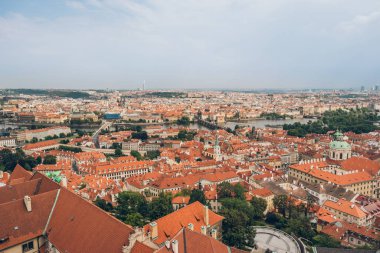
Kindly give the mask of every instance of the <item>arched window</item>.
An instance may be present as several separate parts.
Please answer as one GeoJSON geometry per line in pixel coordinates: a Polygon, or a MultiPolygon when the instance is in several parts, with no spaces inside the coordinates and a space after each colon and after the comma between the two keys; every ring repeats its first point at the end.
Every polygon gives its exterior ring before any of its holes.
{"type": "Polygon", "coordinates": [[[343,158],[343,154],[341,152],[340,154],[340,160],[344,159],[343,158]]]}

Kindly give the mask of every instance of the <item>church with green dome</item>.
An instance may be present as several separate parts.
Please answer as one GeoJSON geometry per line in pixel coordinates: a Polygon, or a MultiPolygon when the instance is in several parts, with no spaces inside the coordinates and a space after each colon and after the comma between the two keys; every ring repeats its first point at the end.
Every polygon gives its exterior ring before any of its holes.
{"type": "Polygon", "coordinates": [[[334,140],[329,144],[329,158],[333,160],[345,160],[349,158],[351,158],[352,153],[351,149],[351,145],[345,141],[347,137],[344,136],[340,131],[336,131],[333,136],[334,140]]]}

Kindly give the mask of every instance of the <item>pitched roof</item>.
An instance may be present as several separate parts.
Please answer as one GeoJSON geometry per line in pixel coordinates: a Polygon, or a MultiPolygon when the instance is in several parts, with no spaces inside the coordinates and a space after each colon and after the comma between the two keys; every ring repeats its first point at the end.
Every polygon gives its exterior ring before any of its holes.
{"type": "Polygon", "coordinates": [[[156,250],[138,241],[136,241],[132,248],[130,253],[152,253],[156,250]]]}
{"type": "Polygon", "coordinates": [[[11,185],[7,185],[3,187],[0,187],[0,204],[8,202],[15,200],[22,199],[25,195],[31,196],[36,194],[37,192],[37,188],[41,181],[40,179],[34,179],[36,180],[32,180],[15,184],[11,185]]]}
{"type": "Polygon", "coordinates": [[[32,173],[24,169],[21,165],[17,164],[12,173],[9,180],[11,181],[17,179],[24,179],[25,181],[30,179],[32,177],[32,173]]]}
{"type": "Polygon", "coordinates": [[[356,184],[361,182],[365,182],[373,180],[372,176],[365,171],[363,171],[341,175],[337,175],[323,170],[317,168],[319,167],[314,167],[315,163],[311,164],[299,164],[290,166],[290,168],[306,173],[314,177],[327,182],[331,182],[336,184],[339,185],[349,185],[356,184]]]}
{"type": "Polygon", "coordinates": [[[188,204],[190,199],[190,196],[177,196],[178,197],[174,197],[172,200],[172,204],[188,204]]]}
{"type": "MultiPolygon", "coordinates": [[[[247,252],[233,248],[230,248],[221,242],[211,237],[202,234],[197,232],[192,231],[186,228],[183,228],[175,235],[171,241],[176,240],[178,241],[178,253],[184,253],[188,252],[195,253],[229,253],[231,252],[240,253],[247,252]]],[[[173,249],[171,245],[169,249],[165,246],[156,251],[156,253],[172,253],[173,249]]]]}
{"type": "Polygon", "coordinates": [[[54,145],[58,145],[58,141],[56,140],[46,140],[48,141],[44,141],[33,143],[27,144],[22,148],[25,150],[31,150],[39,148],[52,146],[54,145]]]}
{"type": "Polygon", "coordinates": [[[31,178],[31,180],[40,179],[41,181],[41,182],[38,186],[38,193],[42,193],[58,189],[60,188],[60,185],[56,183],[43,174],[38,172],[36,174],[35,172],[31,178]]]}
{"type": "Polygon", "coordinates": [[[84,252],[100,253],[109,252],[120,252],[123,246],[129,245],[129,235],[133,233],[133,229],[90,203],[85,201],[81,198],[68,190],[61,188],[59,196],[49,224],[47,230],[49,241],[61,252],[79,253],[84,252]]]}
{"type": "MultiPolygon", "coordinates": [[[[190,222],[194,225],[194,231],[201,231],[201,226],[206,226],[204,212],[205,214],[204,207],[200,202],[197,201],[193,203],[184,207],[161,218],[155,221],[157,223],[158,233],[158,237],[153,242],[159,245],[164,242],[169,238],[172,238],[182,227],[187,227],[190,222]]],[[[212,226],[224,219],[223,217],[215,213],[208,209],[209,215],[209,225],[212,226]]],[[[144,227],[144,231],[148,231],[150,227],[149,224],[144,227]]]]}
{"type": "Polygon", "coordinates": [[[4,242],[0,243],[0,250],[2,250],[41,235],[47,222],[50,213],[57,194],[57,190],[33,196],[31,196],[32,211],[28,212],[25,206],[23,199],[20,199],[6,203],[0,204],[0,238],[7,238],[4,242]]]}
{"type": "Polygon", "coordinates": [[[339,201],[337,202],[335,202],[328,200],[327,199],[323,205],[323,207],[328,207],[333,209],[347,214],[358,218],[362,218],[366,216],[366,213],[360,209],[357,205],[349,201],[343,199],[339,199],[339,201]]]}
{"type": "Polygon", "coordinates": [[[378,174],[380,169],[380,163],[376,161],[374,161],[364,157],[352,157],[348,159],[341,162],[341,167],[345,170],[350,170],[348,171],[357,170],[363,170],[373,176],[378,174]]]}

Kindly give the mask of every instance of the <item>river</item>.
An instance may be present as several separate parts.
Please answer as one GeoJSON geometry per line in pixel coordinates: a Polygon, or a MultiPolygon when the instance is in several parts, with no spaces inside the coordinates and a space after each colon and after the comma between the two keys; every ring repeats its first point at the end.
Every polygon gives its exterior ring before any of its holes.
{"type": "Polygon", "coordinates": [[[306,123],[310,121],[316,121],[316,119],[298,118],[296,119],[289,119],[277,120],[257,119],[251,120],[243,122],[227,122],[223,125],[226,127],[230,127],[228,128],[234,129],[236,125],[243,126],[248,126],[252,127],[253,126],[256,128],[264,128],[267,126],[281,126],[285,124],[292,124],[298,122],[305,124],[306,123]]]}
{"type": "MultiPolygon", "coordinates": [[[[317,119],[296,118],[298,119],[271,120],[261,119],[247,120],[249,121],[239,122],[227,122],[223,125],[221,126],[226,127],[230,127],[228,128],[234,129],[236,125],[243,126],[253,126],[256,128],[264,128],[267,126],[281,126],[285,124],[292,124],[296,122],[299,122],[304,124],[308,122],[309,121],[314,121],[317,119]]],[[[202,125],[195,123],[191,123],[189,126],[190,129],[193,129],[208,130],[208,128],[202,125]]],[[[167,124],[163,126],[166,128],[177,127],[177,125],[173,124],[167,124]]]]}

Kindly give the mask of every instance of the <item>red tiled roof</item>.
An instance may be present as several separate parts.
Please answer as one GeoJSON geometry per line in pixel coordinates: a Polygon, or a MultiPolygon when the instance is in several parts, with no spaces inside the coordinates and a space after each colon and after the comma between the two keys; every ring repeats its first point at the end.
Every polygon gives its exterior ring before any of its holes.
{"type": "Polygon", "coordinates": [[[363,170],[371,175],[375,175],[379,172],[380,168],[380,163],[376,161],[373,161],[364,157],[352,157],[348,159],[341,162],[341,167],[345,170],[350,170],[348,171],[355,170],[359,170],[359,171],[363,170]]]}
{"type": "MultiPolygon", "coordinates": [[[[168,237],[173,237],[182,227],[187,227],[190,222],[194,225],[194,231],[201,231],[201,226],[206,226],[204,218],[204,206],[199,202],[197,201],[191,204],[165,216],[155,221],[157,223],[158,233],[158,237],[153,241],[157,244],[160,244],[166,241],[168,237]]],[[[212,226],[223,220],[223,217],[215,213],[208,209],[209,215],[209,225],[212,226]]],[[[149,231],[149,224],[144,227],[144,231],[149,231]]]]}
{"type": "Polygon", "coordinates": [[[11,181],[17,179],[24,178],[22,179],[28,180],[32,177],[32,173],[27,171],[23,167],[18,164],[17,164],[12,173],[9,180],[11,181]]]}
{"type": "Polygon", "coordinates": [[[190,199],[190,196],[177,196],[178,197],[174,197],[172,200],[172,204],[188,204],[190,199]]]}
{"type": "Polygon", "coordinates": [[[0,204],[20,199],[27,195],[30,196],[35,195],[37,192],[37,188],[41,181],[40,179],[34,179],[36,180],[32,180],[12,185],[7,185],[3,187],[0,187],[0,204]]]}
{"type": "Polygon", "coordinates": [[[62,187],[59,196],[49,224],[47,230],[49,241],[61,252],[79,253],[84,252],[100,253],[109,252],[121,252],[123,245],[129,245],[129,234],[133,233],[133,229],[110,215],[106,213],[99,208],[85,201],[73,193],[63,188],[62,187]]]}
{"type": "MultiPolygon", "coordinates": [[[[184,253],[188,252],[195,253],[228,253],[232,252],[237,253],[242,253],[247,252],[240,250],[232,248],[227,246],[221,242],[211,237],[202,234],[197,232],[192,231],[186,228],[183,228],[175,235],[171,241],[177,240],[178,244],[178,253],[184,253]]],[[[157,253],[172,253],[173,251],[172,247],[168,248],[164,246],[155,252],[157,253]]]]}
{"type": "Polygon", "coordinates": [[[0,205],[0,238],[9,238],[0,244],[0,250],[13,246],[41,235],[47,222],[52,207],[58,191],[51,191],[46,193],[31,196],[32,207],[32,211],[28,212],[24,203],[24,199],[21,199],[1,204],[0,205]]]}
{"type": "Polygon", "coordinates": [[[156,250],[152,248],[151,248],[148,246],[138,241],[136,241],[132,248],[130,253],[152,253],[156,250]]]}
{"type": "Polygon", "coordinates": [[[38,148],[50,146],[57,145],[58,143],[58,141],[56,140],[46,140],[48,141],[43,141],[35,143],[28,144],[23,147],[24,150],[30,150],[38,148]]]}
{"type": "Polygon", "coordinates": [[[253,194],[254,195],[262,197],[267,197],[273,195],[273,194],[269,189],[263,188],[261,189],[254,189],[251,191],[253,194]]]}
{"type": "Polygon", "coordinates": [[[333,209],[347,214],[358,218],[362,218],[366,216],[366,213],[360,209],[357,205],[349,201],[342,199],[341,199],[337,202],[335,202],[328,200],[327,199],[323,205],[323,207],[328,207],[333,209]]]}

